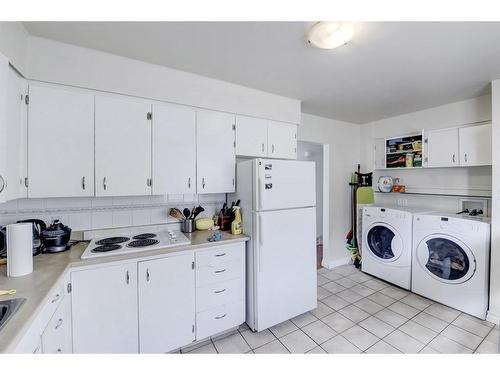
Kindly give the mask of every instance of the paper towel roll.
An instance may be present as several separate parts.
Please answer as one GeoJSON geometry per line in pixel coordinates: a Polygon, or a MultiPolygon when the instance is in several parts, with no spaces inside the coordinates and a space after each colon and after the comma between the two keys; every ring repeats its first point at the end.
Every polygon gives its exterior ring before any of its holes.
{"type": "Polygon", "coordinates": [[[12,277],[16,277],[26,275],[33,272],[33,228],[31,223],[19,223],[7,225],[7,276],[12,277]]]}

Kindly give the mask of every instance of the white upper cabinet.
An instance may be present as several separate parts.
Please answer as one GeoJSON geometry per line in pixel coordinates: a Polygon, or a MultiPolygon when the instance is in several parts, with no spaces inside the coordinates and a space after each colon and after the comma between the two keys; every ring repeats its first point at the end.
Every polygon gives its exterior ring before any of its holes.
{"type": "Polygon", "coordinates": [[[27,107],[25,103],[25,95],[27,91],[26,81],[15,71],[9,67],[8,72],[6,90],[7,88],[6,107],[5,139],[2,147],[5,153],[6,163],[4,169],[4,180],[5,184],[3,192],[0,195],[0,200],[3,195],[5,201],[26,197],[27,191],[25,184],[25,179],[27,175],[27,121],[26,117],[27,113],[27,107]]]}
{"type": "Polygon", "coordinates": [[[152,129],[152,194],[156,195],[165,194],[196,194],[196,113],[194,108],[182,106],[165,104],[153,104],[152,129]]]}
{"type": "Polygon", "coordinates": [[[378,138],[374,140],[373,161],[374,170],[375,169],[382,169],[386,168],[386,143],[385,138],[378,138]]]}
{"type": "Polygon", "coordinates": [[[273,158],[292,159],[297,159],[297,125],[273,121],[270,120],[268,130],[268,156],[273,158]]]}
{"type": "Polygon", "coordinates": [[[71,297],[72,305],[72,315],[73,349],[74,353],[138,353],[137,270],[136,261],[128,264],[115,265],[71,272],[72,292],[71,297]]]}
{"type": "Polygon", "coordinates": [[[240,156],[255,157],[266,157],[268,154],[267,144],[268,130],[268,121],[266,120],[248,117],[236,116],[236,154],[240,156]]]}
{"type": "Polygon", "coordinates": [[[427,167],[452,167],[459,166],[459,144],[458,140],[459,128],[451,128],[447,129],[432,130],[427,132],[426,133],[427,144],[425,144],[427,156],[427,167]]]}
{"type": "Polygon", "coordinates": [[[460,166],[473,166],[492,165],[492,139],[491,141],[492,133],[491,124],[481,125],[461,128],[459,129],[460,159],[460,166]]]}
{"type": "Polygon", "coordinates": [[[143,101],[138,101],[113,97],[95,96],[95,162],[96,196],[116,196],[151,195],[151,122],[148,115],[151,110],[151,104],[143,101]]]}
{"type": "Polygon", "coordinates": [[[139,322],[139,331],[140,353],[165,353],[189,344],[195,340],[195,288],[194,255],[191,251],[190,253],[155,260],[139,262],[138,267],[139,322]]]}
{"type": "Polygon", "coordinates": [[[198,111],[197,117],[197,194],[235,192],[235,133],[233,128],[235,121],[235,116],[230,114],[211,111],[198,111]]]}
{"type": "Polygon", "coordinates": [[[92,95],[63,88],[48,87],[31,84],[29,88],[28,133],[28,169],[29,179],[28,196],[32,198],[55,197],[73,197],[92,196],[94,191],[94,99],[92,95]]]}

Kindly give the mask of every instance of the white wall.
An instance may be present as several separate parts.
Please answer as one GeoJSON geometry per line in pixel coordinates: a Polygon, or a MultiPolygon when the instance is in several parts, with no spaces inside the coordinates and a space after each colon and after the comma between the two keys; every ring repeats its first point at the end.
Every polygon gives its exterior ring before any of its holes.
{"type": "Polygon", "coordinates": [[[360,159],[360,125],[320,117],[303,113],[301,124],[298,130],[298,140],[330,144],[330,219],[330,249],[328,254],[324,254],[324,262],[332,266],[346,263],[350,255],[345,246],[345,236],[351,227],[350,216],[350,189],[348,185],[351,173],[355,171],[360,159]]]}
{"type": "Polygon", "coordinates": [[[4,54],[9,60],[12,65],[19,71],[24,74],[26,69],[28,34],[23,25],[19,22],[0,22],[0,52],[4,54]]]}
{"type": "Polygon", "coordinates": [[[43,38],[30,36],[28,46],[28,62],[27,76],[31,79],[88,88],[182,104],[293,123],[300,124],[300,101],[234,84],[161,66],[55,41],[43,38]]]}
{"type": "Polygon", "coordinates": [[[496,80],[492,82],[492,154],[493,163],[492,174],[492,210],[491,233],[491,254],[490,293],[490,309],[489,313],[491,317],[495,319],[497,324],[500,322],[500,80],[496,80]]]}

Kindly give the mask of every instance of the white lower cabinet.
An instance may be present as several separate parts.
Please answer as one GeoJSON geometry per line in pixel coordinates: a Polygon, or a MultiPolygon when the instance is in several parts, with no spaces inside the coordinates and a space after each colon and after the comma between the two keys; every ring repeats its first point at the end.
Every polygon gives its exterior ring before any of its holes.
{"type": "Polygon", "coordinates": [[[71,273],[72,296],[73,349],[75,353],[138,353],[138,323],[137,300],[137,266],[136,262],[75,271],[71,273]]]}
{"type": "Polygon", "coordinates": [[[140,353],[166,353],[195,341],[195,288],[194,253],[190,253],[165,258],[138,262],[139,327],[140,353]]]}
{"type": "Polygon", "coordinates": [[[41,336],[42,348],[42,352],[45,354],[55,354],[72,353],[71,326],[71,312],[70,299],[65,297],[55,312],[41,336]]]}

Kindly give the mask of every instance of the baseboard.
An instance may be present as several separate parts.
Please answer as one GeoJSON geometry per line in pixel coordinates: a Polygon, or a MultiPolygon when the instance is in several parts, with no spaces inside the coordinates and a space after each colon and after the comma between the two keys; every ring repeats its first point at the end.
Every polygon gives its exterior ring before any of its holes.
{"type": "Polygon", "coordinates": [[[352,257],[348,256],[344,258],[343,258],[328,262],[323,261],[321,265],[325,268],[332,269],[340,266],[349,264],[351,260],[351,258],[352,257]]]}
{"type": "Polygon", "coordinates": [[[500,314],[496,313],[498,312],[494,312],[490,310],[487,312],[486,319],[486,320],[490,322],[498,325],[500,321],[500,314]]]}

